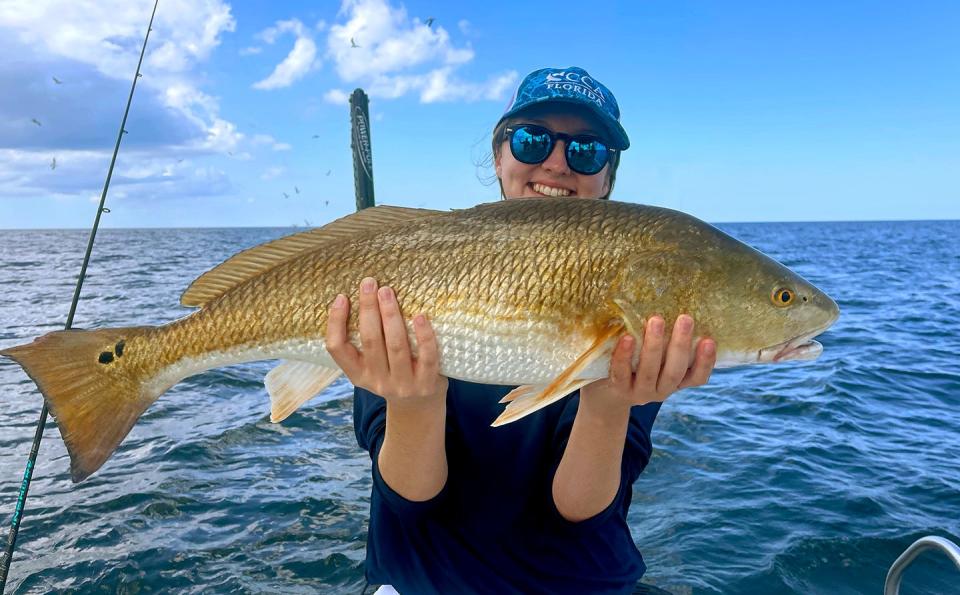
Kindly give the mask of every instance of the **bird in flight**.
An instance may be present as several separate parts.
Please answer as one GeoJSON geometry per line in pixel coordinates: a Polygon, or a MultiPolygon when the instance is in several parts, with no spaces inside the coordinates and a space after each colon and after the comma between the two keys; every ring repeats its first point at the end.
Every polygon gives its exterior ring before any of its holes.
{"type": "Polygon", "coordinates": [[[353,37],[350,40],[352,49],[353,48],[358,48],[362,46],[357,45],[353,37]]]}
{"type": "Polygon", "coordinates": [[[42,126],[41,122],[35,118],[31,118],[31,121],[38,126],[42,126]]]}
{"type": "Polygon", "coordinates": [[[332,172],[332,170],[327,170],[326,175],[326,176],[330,176],[332,172]]]}
{"type": "Polygon", "coordinates": [[[296,185],[294,188],[295,189],[295,193],[298,194],[300,193],[299,189],[296,185]]]}
{"type": "Polygon", "coordinates": [[[56,157],[53,157],[50,166],[51,170],[52,170],[56,169],[57,164],[56,159],[56,157]]]}
{"type": "Polygon", "coordinates": [[[314,134],[312,137],[313,139],[317,139],[319,138],[319,134],[314,134]]]}
{"type": "Polygon", "coordinates": [[[432,25],[435,19],[433,18],[435,17],[430,17],[426,19],[425,24],[428,27],[432,27],[432,25]]]}
{"type": "Polygon", "coordinates": [[[62,81],[57,78],[58,77],[53,76],[52,78],[54,82],[58,85],[63,84],[62,81]]]}
{"type": "Polygon", "coordinates": [[[289,198],[289,195],[285,192],[281,193],[283,194],[284,198],[289,198]]]}

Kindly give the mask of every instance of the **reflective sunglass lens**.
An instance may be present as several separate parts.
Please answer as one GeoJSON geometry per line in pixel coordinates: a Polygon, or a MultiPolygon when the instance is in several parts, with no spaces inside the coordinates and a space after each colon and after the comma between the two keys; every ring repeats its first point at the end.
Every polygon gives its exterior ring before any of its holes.
{"type": "Polygon", "coordinates": [[[568,144],[567,155],[568,165],[575,171],[582,174],[593,175],[602,170],[608,159],[609,152],[606,146],[598,140],[583,141],[577,140],[573,140],[568,144]]]}
{"type": "Polygon", "coordinates": [[[552,147],[552,141],[548,132],[539,130],[532,127],[520,127],[514,131],[511,140],[511,150],[515,158],[519,161],[529,164],[535,164],[543,161],[547,158],[552,147]]]}

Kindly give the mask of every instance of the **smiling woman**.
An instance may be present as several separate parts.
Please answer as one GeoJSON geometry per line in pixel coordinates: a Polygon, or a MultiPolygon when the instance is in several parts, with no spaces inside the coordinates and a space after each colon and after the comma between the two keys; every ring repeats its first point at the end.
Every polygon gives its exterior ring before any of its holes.
{"type": "Polygon", "coordinates": [[[573,196],[608,199],[612,191],[621,152],[629,147],[629,140],[619,121],[619,107],[612,93],[580,68],[570,68],[563,70],[545,69],[534,72],[525,79],[509,109],[495,127],[492,137],[492,149],[496,173],[503,197],[521,198],[547,196],[573,196]],[[563,152],[553,151],[559,142],[564,146],[563,152]]]}
{"type": "MultiPolygon", "coordinates": [[[[513,388],[441,376],[433,327],[422,315],[413,319],[418,348],[413,358],[394,288],[377,287],[375,279],[367,278],[358,293],[362,354],[345,340],[349,310],[344,299],[330,312],[327,350],[354,385],[354,420],[358,443],[371,453],[373,482],[366,565],[367,581],[383,585],[378,593],[631,593],[646,569],[626,522],[633,484],[651,459],[651,429],[663,400],[681,388],[705,384],[717,358],[713,339],[694,340],[694,320],[688,315],[679,315],[671,334],[660,316],[651,317],[615,342],[609,365],[609,379],[513,388]],[[490,427],[503,401],[513,407],[492,424],[498,426],[538,403],[544,405],[541,414],[505,427],[490,427]],[[644,337],[637,374],[631,370],[633,353],[644,337]]],[[[581,68],[535,70],[522,81],[511,106],[495,126],[491,146],[504,200],[554,197],[607,199],[613,187],[620,152],[630,146],[613,93],[581,68]]],[[[536,364],[514,350],[506,349],[507,367],[530,368],[536,364]]],[[[545,202],[535,208],[552,209],[592,204],[579,201],[545,202]]]]}

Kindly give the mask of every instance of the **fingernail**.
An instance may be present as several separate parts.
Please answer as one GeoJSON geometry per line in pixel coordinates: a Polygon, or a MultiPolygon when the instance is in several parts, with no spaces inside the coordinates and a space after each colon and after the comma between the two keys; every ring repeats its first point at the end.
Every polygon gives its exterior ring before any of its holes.
{"type": "Polygon", "coordinates": [[[332,305],[332,308],[337,309],[343,309],[346,305],[346,297],[342,294],[338,294],[335,299],[332,305]]]}
{"type": "Polygon", "coordinates": [[[361,289],[362,293],[368,294],[373,292],[376,287],[376,281],[372,278],[368,277],[361,280],[361,289]]]}
{"type": "Polygon", "coordinates": [[[680,331],[685,333],[690,331],[693,326],[693,320],[690,316],[686,315],[682,315],[677,319],[678,328],[680,331]]]}
{"type": "Polygon", "coordinates": [[[391,301],[393,297],[392,290],[388,287],[383,287],[379,289],[378,295],[381,302],[387,302],[391,301]]]}
{"type": "Polygon", "coordinates": [[[423,314],[419,314],[414,317],[413,321],[416,326],[421,327],[425,326],[426,324],[426,319],[424,315],[423,314]]]}
{"type": "Polygon", "coordinates": [[[622,340],[622,344],[625,349],[632,349],[634,345],[634,339],[632,335],[625,335],[622,340]]]}
{"type": "Polygon", "coordinates": [[[709,356],[713,356],[716,350],[716,344],[712,341],[706,341],[704,348],[705,355],[709,356]]]}
{"type": "Polygon", "coordinates": [[[654,317],[651,321],[650,326],[650,330],[653,335],[657,337],[661,336],[663,334],[664,326],[664,322],[662,318],[658,317],[654,317]]]}

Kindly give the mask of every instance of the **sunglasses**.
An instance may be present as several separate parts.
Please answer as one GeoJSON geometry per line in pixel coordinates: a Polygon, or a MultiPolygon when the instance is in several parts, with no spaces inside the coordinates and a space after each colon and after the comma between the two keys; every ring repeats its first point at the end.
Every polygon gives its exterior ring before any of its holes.
{"type": "Polygon", "coordinates": [[[611,154],[617,150],[610,148],[596,136],[584,135],[573,136],[555,132],[540,126],[527,124],[505,129],[506,137],[509,141],[511,152],[514,158],[523,163],[532,165],[544,162],[551,153],[557,141],[562,140],[566,142],[565,159],[570,169],[582,175],[594,175],[600,172],[610,159],[611,154]]]}

